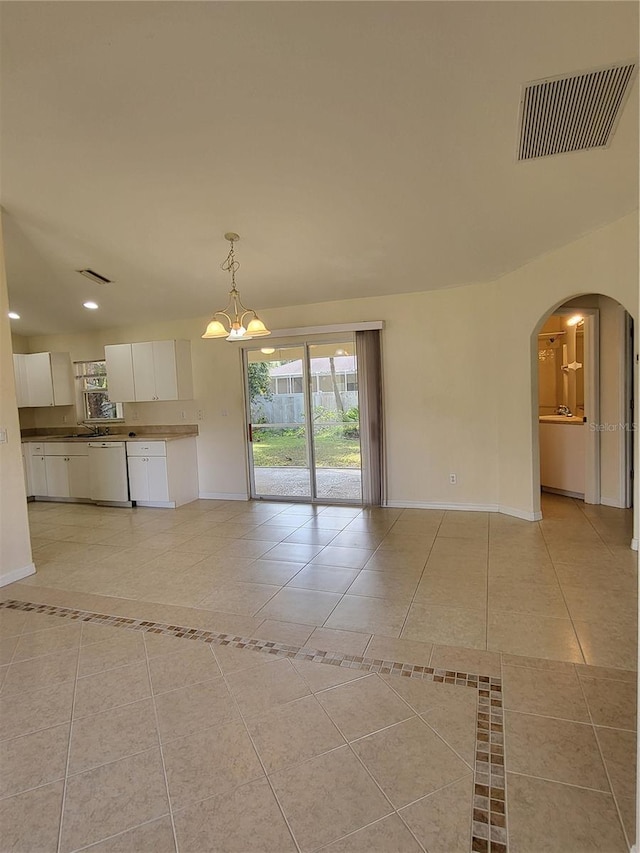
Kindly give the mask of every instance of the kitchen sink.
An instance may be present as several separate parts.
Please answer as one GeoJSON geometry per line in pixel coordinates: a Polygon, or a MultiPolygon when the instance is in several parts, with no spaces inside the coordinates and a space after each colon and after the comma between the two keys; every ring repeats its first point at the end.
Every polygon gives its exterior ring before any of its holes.
{"type": "Polygon", "coordinates": [[[91,440],[95,438],[101,438],[106,437],[110,434],[101,432],[99,433],[92,433],[72,434],[61,436],[61,438],[66,439],[76,439],[80,438],[84,439],[91,440]]]}

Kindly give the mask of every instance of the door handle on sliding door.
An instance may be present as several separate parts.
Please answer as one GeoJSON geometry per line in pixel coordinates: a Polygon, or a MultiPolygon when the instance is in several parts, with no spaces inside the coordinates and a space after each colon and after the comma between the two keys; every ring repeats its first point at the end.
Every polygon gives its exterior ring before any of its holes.
{"type": "Polygon", "coordinates": [[[250,422],[248,425],[248,438],[249,442],[252,442],[253,441],[252,434],[252,425],[250,422]]]}

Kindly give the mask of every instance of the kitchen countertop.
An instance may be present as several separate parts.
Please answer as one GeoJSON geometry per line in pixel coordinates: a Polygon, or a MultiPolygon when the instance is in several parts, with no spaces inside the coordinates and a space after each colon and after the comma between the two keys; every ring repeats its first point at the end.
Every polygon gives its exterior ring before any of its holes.
{"type": "Polygon", "coordinates": [[[86,435],[75,437],[56,435],[26,436],[22,438],[22,442],[28,443],[39,442],[55,443],[66,442],[92,442],[129,441],[127,442],[173,441],[186,438],[192,438],[198,435],[195,433],[168,433],[138,434],[132,437],[127,434],[118,434],[117,433],[102,436],[86,435]]]}

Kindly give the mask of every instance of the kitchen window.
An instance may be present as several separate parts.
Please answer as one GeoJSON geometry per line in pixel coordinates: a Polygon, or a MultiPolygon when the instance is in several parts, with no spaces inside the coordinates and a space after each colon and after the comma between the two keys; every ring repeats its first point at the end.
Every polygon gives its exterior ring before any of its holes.
{"type": "Polygon", "coordinates": [[[108,380],[105,360],[99,361],[89,361],[75,362],[76,374],[77,404],[79,419],[83,421],[116,421],[124,419],[123,410],[123,404],[110,401],[108,394],[108,380]]]}

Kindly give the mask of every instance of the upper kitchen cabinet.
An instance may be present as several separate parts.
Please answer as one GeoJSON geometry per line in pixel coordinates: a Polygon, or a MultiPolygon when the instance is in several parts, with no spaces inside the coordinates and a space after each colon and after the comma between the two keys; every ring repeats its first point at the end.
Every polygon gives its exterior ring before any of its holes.
{"type": "Polygon", "coordinates": [[[14,354],[14,370],[16,382],[16,394],[18,407],[37,407],[71,405],[75,403],[73,372],[69,353],[42,352],[27,354],[14,354]]]}
{"type": "Polygon", "coordinates": [[[186,340],[170,340],[105,346],[106,367],[108,378],[110,399],[115,402],[131,402],[193,399],[193,390],[190,342],[186,340]]]}

